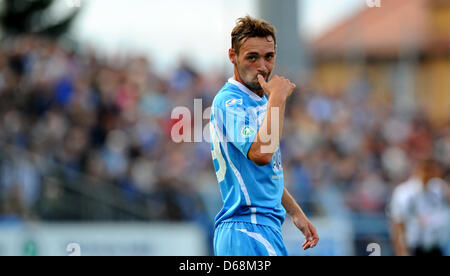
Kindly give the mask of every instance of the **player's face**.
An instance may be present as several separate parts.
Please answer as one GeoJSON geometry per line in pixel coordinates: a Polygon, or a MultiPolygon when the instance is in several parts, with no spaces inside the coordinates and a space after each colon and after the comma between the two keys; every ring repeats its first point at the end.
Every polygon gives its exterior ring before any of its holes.
{"type": "Polygon", "coordinates": [[[267,37],[254,37],[246,39],[241,45],[239,55],[236,55],[236,62],[235,64],[241,80],[251,89],[256,90],[260,90],[262,89],[257,79],[257,75],[260,74],[268,81],[274,67],[276,52],[273,38],[271,36],[267,37]]]}

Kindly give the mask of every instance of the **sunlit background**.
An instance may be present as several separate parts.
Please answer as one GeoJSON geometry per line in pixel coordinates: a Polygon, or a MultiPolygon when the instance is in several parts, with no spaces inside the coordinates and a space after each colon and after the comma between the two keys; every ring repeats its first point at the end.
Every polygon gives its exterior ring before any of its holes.
{"type": "MultiPolygon", "coordinates": [[[[450,0],[381,0],[381,7],[369,7],[366,0],[213,0],[0,0],[0,255],[76,255],[70,244],[78,244],[81,255],[212,255],[213,223],[222,203],[212,162],[209,143],[175,143],[171,140],[172,110],[179,105],[193,109],[194,99],[201,99],[205,110],[232,73],[232,66],[227,58],[231,31],[237,18],[247,15],[264,18],[276,26],[279,44],[276,71],[294,80],[298,88],[289,101],[281,147],[286,186],[317,227],[321,240],[316,248],[306,251],[301,248],[303,237],[287,217],[283,227],[285,243],[291,255],[369,255],[368,244],[380,244],[381,255],[394,255],[390,223],[390,201],[395,187],[409,179],[417,161],[431,159],[439,163],[441,179],[450,184],[450,0]]],[[[439,223],[440,234],[439,245],[450,255],[450,220],[447,202],[439,223]]]]}

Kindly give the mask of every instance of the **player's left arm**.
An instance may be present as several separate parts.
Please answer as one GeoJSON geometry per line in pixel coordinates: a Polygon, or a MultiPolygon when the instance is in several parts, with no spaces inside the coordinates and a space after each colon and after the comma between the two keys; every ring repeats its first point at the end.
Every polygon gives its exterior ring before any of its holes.
{"type": "Polygon", "coordinates": [[[293,222],[300,231],[305,235],[306,241],[302,245],[304,250],[315,247],[319,241],[319,237],[316,229],[314,226],[304,213],[300,206],[297,203],[290,193],[284,188],[282,199],[282,204],[286,211],[291,217],[293,222]]]}

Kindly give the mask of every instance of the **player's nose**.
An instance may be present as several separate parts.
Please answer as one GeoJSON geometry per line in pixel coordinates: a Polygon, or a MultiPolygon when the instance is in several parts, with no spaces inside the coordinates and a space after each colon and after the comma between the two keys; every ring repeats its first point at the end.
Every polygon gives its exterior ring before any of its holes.
{"type": "Polygon", "coordinates": [[[266,75],[268,71],[265,61],[263,59],[259,59],[258,61],[257,68],[258,73],[262,74],[265,78],[265,74],[266,75]]]}

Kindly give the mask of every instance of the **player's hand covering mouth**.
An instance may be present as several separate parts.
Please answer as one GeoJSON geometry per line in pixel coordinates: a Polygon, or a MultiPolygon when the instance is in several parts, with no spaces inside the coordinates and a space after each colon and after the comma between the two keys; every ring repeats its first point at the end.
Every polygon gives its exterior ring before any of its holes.
{"type": "Polygon", "coordinates": [[[267,78],[266,78],[268,74],[266,73],[257,73],[256,77],[256,81],[258,79],[258,75],[261,75],[267,82],[267,78]]]}

